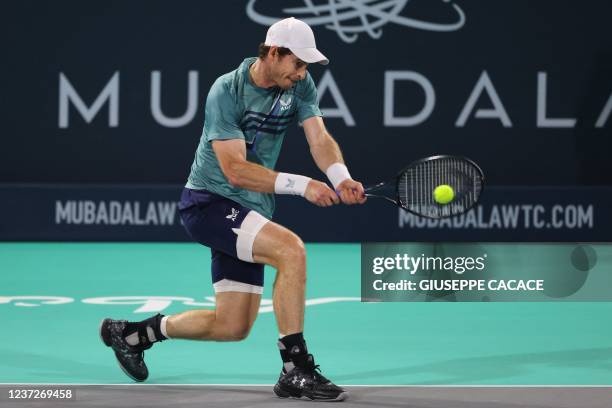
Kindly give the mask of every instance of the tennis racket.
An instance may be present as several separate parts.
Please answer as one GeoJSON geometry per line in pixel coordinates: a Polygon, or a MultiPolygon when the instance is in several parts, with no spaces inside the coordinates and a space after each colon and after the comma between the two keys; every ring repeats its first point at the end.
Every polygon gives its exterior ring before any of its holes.
{"type": "Polygon", "coordinates": [[[466,212],[477,203],[484,188],[484,174],[478,165],[468,158],[448,155],[437,155],[418,160],[405,167],[394,179],[365,188],[366,197],[383,198],[416,215],[435,219],[455,216],[466,212]],[[434,200],[434,190],[441,185],[448,185],[454,190],[454,198],[446,204],[440,204],[434,200]]]}

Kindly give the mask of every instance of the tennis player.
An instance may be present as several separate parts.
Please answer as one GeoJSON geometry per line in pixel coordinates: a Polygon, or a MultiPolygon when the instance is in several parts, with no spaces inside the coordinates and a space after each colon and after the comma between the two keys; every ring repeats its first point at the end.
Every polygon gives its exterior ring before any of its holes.
{"type": "Polygon", "coordinates": [[[104,343],[112,348],[124,372],[136,381],[143,381],[149,376],[142,353],[154,343],[168,339],[186,339],[210,341],[238,341],[246,338],[257,316],[264,282],[264,265],[272,265],[277,271],[273,292],[273,305],[279,332],[278,344],[283,365],[274,393],[281,398],[302,398],[310,400],[344,400],[348,394],[321,374],[306,346],[303,333],[305,300],[306,255],[303,243],[295,233],[271,220],[274,208],[274,193],[299,196],[318,206],[325,207],[340,203],[352,205],[365,202],[363,185],[351,178],[337,144],[324,126],[314,83],[307,71],[308,63],[328,64],[328,59],[317,49],[313,32],[307,24],[293,17],[274,23],[268,30],[265,42],[260,45],[258,58],[246,58],[238,68],[218,78],[213,84],[207,97],[203,132],[179,206],[179,211],[186,229],[194,240],[212,249],[212,279],[216,297],[216,310],[193,310],[170,316],[157,315],[140,322],[106,319],[102,322],[100,332],[104,343]],[[333,189],[323,182],[301,175],[273,171],[287,128],[296,120],[302,125],[314,160],[333,185],[333,189]]]}

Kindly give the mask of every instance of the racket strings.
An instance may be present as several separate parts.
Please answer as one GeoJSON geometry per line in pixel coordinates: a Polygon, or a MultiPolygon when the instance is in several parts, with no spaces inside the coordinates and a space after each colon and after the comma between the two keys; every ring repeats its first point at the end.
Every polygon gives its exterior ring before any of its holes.
{"type": "Polygon", "coordinates": [[[445,157],[434,160],[428,160],[406,169],[398,181],[398,195],[401,202],[408,210],[433,218],[445,217],[463,213],[473,206],[478,199],[483,187],[481,171],[468,161],[453,157],[445,157]],[[440,204],[434,201],[434,188],[445,184],[451,186],[455,194],[454,200],[447,204],[440,204]]]}

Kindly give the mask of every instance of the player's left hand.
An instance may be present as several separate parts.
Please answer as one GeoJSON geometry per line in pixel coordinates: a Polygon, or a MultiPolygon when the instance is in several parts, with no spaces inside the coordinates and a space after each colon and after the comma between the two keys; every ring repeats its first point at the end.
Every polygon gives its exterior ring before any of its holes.
{"type": "Polygon", "coordinates": [[[362,184],[352,179],[347,179],[340,183],[336,189],[337,194],[338,194],[342,202],[347,205],[362,204],[366,202],[367,198],[365,195],[364,189],[362,184]]]}

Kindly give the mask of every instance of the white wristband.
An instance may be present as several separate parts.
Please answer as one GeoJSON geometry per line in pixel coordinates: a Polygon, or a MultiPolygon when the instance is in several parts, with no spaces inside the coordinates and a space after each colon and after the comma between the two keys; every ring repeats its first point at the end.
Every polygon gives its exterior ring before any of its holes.
{"type": "Polygon", "coordinates": [[[344,164],[337,162],[328,167],[326,174],[328,178],[334,187],[336,189],[343,181],[347,179],[352,179],[347,168],[344,164]]]}
{"type": "Polygon", "coordinates": [[[297,195],[304,196],[307,186],[311,178],[305,176],[293,174],[285,173],[279,173],[275,181],[275,187],[274,189],[276,194],[284,194],[297,195]]]}

